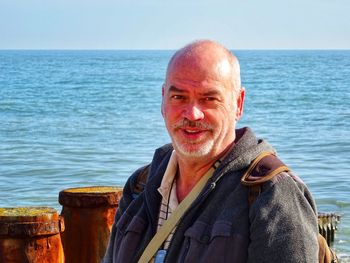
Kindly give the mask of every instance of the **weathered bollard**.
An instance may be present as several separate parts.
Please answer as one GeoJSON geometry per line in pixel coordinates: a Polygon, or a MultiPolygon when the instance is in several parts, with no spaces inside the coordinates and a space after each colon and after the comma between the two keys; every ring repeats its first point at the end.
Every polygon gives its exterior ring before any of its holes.
{"type": "Polygon", "coordinates": [[[64,190],[59,193],[59,203],[63,206],[61,214],[64,218],[65,222],[65,230],[62,234],[62,242],[66,260],[69,263],[95,263],[100,262],[103,257],[108,244],[111,228],[114,221],[114,216],[120,199],[122,194],[122,189],[117,187],[99,186],[92,187],[72,188],[64,190]]]}
{"type": "Polygon", "coordinates": [[[55,209],[48,207],[20,207],[16,208],[0,208],[0,262],[13,263],[42,263],[46,262],[55,263],[64,263],[64,258],[60,234],[64,229],[64,225],[63,220],[55,209]]]}

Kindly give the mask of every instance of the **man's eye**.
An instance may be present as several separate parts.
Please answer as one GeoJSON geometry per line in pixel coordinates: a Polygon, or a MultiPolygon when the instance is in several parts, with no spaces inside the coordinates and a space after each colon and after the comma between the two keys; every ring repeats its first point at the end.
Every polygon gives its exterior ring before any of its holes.
{"type": "Polygon", "coordinates": [[[205,97],[204,100],[207,101],[214,101],[217,99],[214,97],[205,97]]]}
{"type": "Polygon", "coordinates": [[[174,95],[170,98],[177,100],[182,100],[184,97],[185,96],[179,95],[174,95]]]}

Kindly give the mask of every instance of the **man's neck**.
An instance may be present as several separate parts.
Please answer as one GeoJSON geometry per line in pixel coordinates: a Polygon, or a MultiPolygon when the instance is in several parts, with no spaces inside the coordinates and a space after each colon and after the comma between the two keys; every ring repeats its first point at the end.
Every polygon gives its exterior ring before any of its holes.
{"type": "Polygon", "coordinates": [[[232,144],[221,153],[213,158],[191,158],[178,156],[178,172],[176,182],[177,196],[179,203],[184,199],[198,182],[206,173],[215,162],[219,159],[226,155],[227,151],[232,148],[233,144],[232,144]]]}

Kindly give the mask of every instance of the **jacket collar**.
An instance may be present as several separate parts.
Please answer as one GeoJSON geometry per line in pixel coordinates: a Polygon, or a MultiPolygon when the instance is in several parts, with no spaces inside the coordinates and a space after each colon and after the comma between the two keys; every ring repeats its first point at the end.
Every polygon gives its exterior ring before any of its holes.
{"type": "MultiPolygon", "coordinates": [[[[236,129],[236,140],[234,145],[214,174],[209,183],[211,182],[215,182],[228,172],[232,172],[241,170],[245,168],[258,156],[260,152],[268,150],[273,152],[274,150],[266,141],[258,139],[250,128],[244,127],[246,128],[236,129]]],[[[144,191],[145,197],[145,203],[148,216],[152,225],[152,229],[155,234],[158,217],[159,207],[161,196],[157,190],[160,185],[166,169],[173,150],[172,144],[168,144],[156,150],[150,167],[150,171],[147,183],[144,191]]]]}

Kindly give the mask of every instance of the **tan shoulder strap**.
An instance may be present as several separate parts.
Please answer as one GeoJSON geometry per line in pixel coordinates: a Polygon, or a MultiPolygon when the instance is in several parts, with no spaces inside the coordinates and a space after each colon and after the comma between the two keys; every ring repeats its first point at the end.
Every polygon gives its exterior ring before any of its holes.
{"type": "Polygon", "coordinates": [[[160,228],[147,246],[138,262],[139,263],[148,263],[153,257],[159,248],[163,243],[173,229],[192,203],[195,200],[206,184],[209,178],[211,177],[215,170],[215,168],[211,167],[208,172],[204,175],[194,187],[191,191],[179,205],[171,215],[164,223],[160,228]]]}

